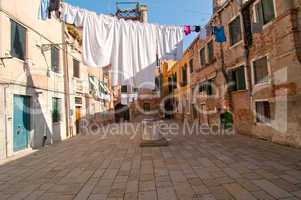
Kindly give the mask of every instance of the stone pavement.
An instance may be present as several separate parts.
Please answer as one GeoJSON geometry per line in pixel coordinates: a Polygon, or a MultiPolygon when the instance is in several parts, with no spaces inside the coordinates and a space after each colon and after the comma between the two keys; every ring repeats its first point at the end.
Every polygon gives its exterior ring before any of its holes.
{"type": "Polygon", "coordinates": [[[132,140],[126,136],[111,136],[105,139],[99,136],[79,136],[59,144],[53,145],[30,155],[0,166],[0,199],[57,200],[63,199],[90,200],[117,200],[121,199],[130,200],[194,200],[235,199],[248,200],[259,199],[263,200],[276,199],[286,200],[301,199],[301,150],[286,147],[247,137],[237,135],[235,136],[173,136],[169,147],[139,148],[139,136],[132,140]]]}

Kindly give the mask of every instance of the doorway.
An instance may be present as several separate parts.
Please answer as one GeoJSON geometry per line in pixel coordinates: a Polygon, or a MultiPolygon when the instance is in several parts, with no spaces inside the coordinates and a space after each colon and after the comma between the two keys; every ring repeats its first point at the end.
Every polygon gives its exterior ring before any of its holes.
{"type": "Polygon", "coordinates": [[[76,116],[76,123],[75,121],[76,125],[76,134],[78,135],[80,132],[80,127],[81,113],[81,107],[80,106],[76,106],[75,114],[76,116]]]}
{"type": "Polygon", "coordinates": [[[13,100],[13,107],[14,111],[13,114],[13,151],[16,152],[27,149],[28,148],[28,144],[30,127],[30,97],[26,96],[16,95],[14,95],[13,100]]]}

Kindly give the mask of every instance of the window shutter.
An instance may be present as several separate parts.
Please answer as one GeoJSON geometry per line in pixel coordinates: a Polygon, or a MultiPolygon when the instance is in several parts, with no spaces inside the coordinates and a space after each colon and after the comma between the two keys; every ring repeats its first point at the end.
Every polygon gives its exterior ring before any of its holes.
{"type": "Polygon", "coordinates": [[[121,88],[121,93],[127,93],[128,91],[127,85],[122,85],[121,88]]]}
{"type": "Polygon", "coordinates": [[[248,47],[252,46],[253,38],[252,29],[251,14],[250,10],[250,6],[248,6],[244,9],[243,9],[242,13],[243,17],[244,28],[245,32],[245,37],[247,44],[248,47]]]}
{"type": "Polygon", "coordinates": [[[22,60],[25,60],[25,53],[26,33],[26,29],[20,25],[13,21],[11,21],[11,55],[22,60]]]}
{"type": "Polygon", "coordinates": [[[193,73],[193,59],[191,59],[189,63],[190,65],[190,73],[193,73]]]}
{"type": "Polygon", "coordinates": [[[59,70],[59,51],[57,47],[53,46],[51,48],[51,69],[53,72],[57,72],[58,74],[59,70]]]}
{"type": "Polygon", "coordinates": [[[244,67],[240,67],[236,72],[236,80],[237,78],[236,83],[237,81],[236,88],[238,90],[244,90],[246,89],[245,78],[244,67]]]}
{"type": "Polygon", "coordinates": [[[262,0],[262,6],[263,14],[264,22],[265,24],[271,21],[275,18],[274,8],[274,4],[273,0],[262,0]]]}
{"type": "Polygon", "coordinates": [[[236,17],[230,24],[229,27],[230,37],[231,45],[233,45],[240,41],[242,38],[241,31],[240,16],[236,17]]]}
{"type": "Polygon", "coordinates": [[[268,81],[268,73],[267,58],[265,57],[261,59],[260,59],[256,61],[255,60],[254,66],[254,70],[255,84],[266,82],[268,81]]]}
{"type": "Polygon", "coordinates": [[[207,95],[209,95],[209,96],[213,94],[212,85],[212,80],[210,80],[206,82],[206,87],[207,95]]]}
{"type": "Polygon", "coordinates": [[[263,14],[262,3],[260,0],[260,2],[256,4],[255,8],[256,10],[256,14],[257,22],[263,25],[264,23],[263,14]]]}
{"type": "Polygon", "coordinates": [[[228,77],[229,83],[227,84],[230,84],[228,89],[229,89],[230,92],[235,91],[236,86],[235,75],[233,72],[234,71],[229,71],[228,73],[228,77]]]}

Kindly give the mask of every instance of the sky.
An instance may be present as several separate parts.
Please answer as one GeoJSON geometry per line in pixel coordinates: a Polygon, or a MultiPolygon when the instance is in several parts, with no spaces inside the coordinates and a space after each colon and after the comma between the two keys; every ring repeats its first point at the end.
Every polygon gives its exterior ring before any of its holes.
{"type": "MultiPolygon", "coordinates": [[[[136,0],[142,3],[147,5],[149,10],[149,23],[172,25],[205,25],[208,21],[210,17],[212,10],[212,0],[140,0],[136,0]]],[[[100,13],[106,14],[115,13],[116,9],[116,0],[64,0],[67,2],[75,6],[76,6],[100,13]]],[[[196,37],[195,32],[189,36],[185,37],[184,44],[185,42],[185,48],[188,47],[192,40],[196,37]]],[[[123,2],[128,0],[118,0],[123,2]]]]}

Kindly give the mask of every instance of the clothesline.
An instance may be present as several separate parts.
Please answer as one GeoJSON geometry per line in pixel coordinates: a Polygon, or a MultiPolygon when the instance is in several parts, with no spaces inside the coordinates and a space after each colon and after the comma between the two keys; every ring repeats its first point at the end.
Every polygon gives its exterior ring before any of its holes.
{"type": "Polygon", "coordinates": [[[112,79],[113,85],[133,85],[140,88],[146,88],[155,89],[155,72],[157,56],[161,59],[181,59],[183,52],[183,43],[184,31],[183,27],[177,26],[167,26],[131,21],[127,21],[110,16],[101,14],[99,15],[94,12],[72,6],[66,3],[62,3],[61,19],[66,23],[73,24],[78,27],[83,27],[83,60],[86,65],[93,67],[99,67],[111,64],[112,68],[112,79]]]}
{"type": "Polygon", "coordinates": [[[77,27],[82,27],[83,35],[83,62],[90,67],[99,67],[112,65],[112,82],[113,86],[120,85],[132,85],[139,88],[146,88],[155,89],[155,69],[157,65],[157,59],[167,59],[178,60],[182,58],[183,52],[183,44],[184,34],[188,35],[192,32],[200,32],[200,35],[207,31],[207,27],[184,25],[186,26],[173,26],[159,25],[134,21],[127,21],[115,17],[102,14],[99,15],[88,10],[73,6],[67,3],[60,3],[59,11],[57,5],[60,0],[41,0],[40,15],[40,19],[47,20],[52,11],[60,14],[60,19],[66,23],[75,25],[77,27]]]}

